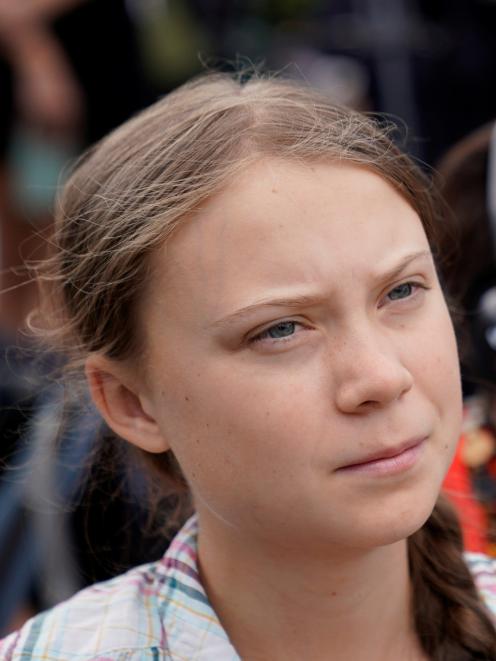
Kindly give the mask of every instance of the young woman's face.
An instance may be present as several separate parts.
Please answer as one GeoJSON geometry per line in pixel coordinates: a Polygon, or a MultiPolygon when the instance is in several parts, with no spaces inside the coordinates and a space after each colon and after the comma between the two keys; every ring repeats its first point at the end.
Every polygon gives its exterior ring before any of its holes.
{"type": "Polygon", "coordinates": [[[413,533],[430,514],[456,445],[461,419],[461,399],[455,338],[422,225],[415,211],[388,183],[366,169],[340,164],[295,164],[269,159],[251,166],[237,181],[203,207],[156,257],[154,281],[143,305],[148,401],[165,440],[177,457],[192,490],[200,519],[235,527],[240,533],[288,545],[298,543],[362,547],[389,543],[413,533]]]}

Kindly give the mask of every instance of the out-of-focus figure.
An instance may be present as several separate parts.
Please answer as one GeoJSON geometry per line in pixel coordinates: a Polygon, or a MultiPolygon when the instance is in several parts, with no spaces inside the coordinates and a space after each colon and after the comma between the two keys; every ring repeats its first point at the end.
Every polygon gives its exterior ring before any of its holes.
{"type": "Polygon", "coordinates": [[[37,0],[27,3],[15,3],[8,0],[0,0],[0,199],[1,265],[0,330],[14,335],[34,303],[35,288],[25,283],[26,275],[18,270],[25,259],[42,257],[40,233],[51,221],[53,200],[64,167],[85,145],[93,142],[154,98],[148,93],[140,61],[135,31],[123,0],[37,0]]]}
{"type": "Polygon", "coordinates": [[[447,287],[454,297],[455,315],[459,316],[461,354],[463,370],[466,407],[464,431],[456,458],[445,485],[457,505],[464,529],[466,546],[471,550],[480,551],[496,556],[496,129],[494,124],[489,124],[471,134],[452,148],[439,164],[440,178],[446,200],[454,216],[458,248],[446,270],[447,287]]]}

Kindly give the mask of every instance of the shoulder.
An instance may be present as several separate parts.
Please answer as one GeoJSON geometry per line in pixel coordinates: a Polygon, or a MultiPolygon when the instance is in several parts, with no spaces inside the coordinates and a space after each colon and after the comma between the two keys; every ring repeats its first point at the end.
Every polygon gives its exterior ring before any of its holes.
{"type": "Polygon", "coordinates": [[[496,559],[490,557],[480,553],[465,553],[464,557],[468,567],[474,579],[474,581],[486,605],[496,618],[496,559]]]}
{"type": "Polygon", "coordinates": [[[70,659],[85,661],[92,659],[103,661],[132,661],[140,659],[167,659],[161,622],[157,605],[163,580],[162,563],[158,562],[138,567],[112,580],[97,584],[78,593],[70,599],[28,621],[23,627],[0,642],[0,658],[5,661],[30,660],[34,661],[50,659],[54,661],[70,659]]]}
{"type": "Polygon", "coordinates": [[[225,661],[240,661],[237,654],[211,606],[201,583],[197,562],[197,521],[193,516],[175,537],[165,555],[160,561],[136,568],[121,576],[82,591],[69,600],[27,622],[23,628],[0,642],[0,660],[5,661],[145,661],[178,661],[187,659],[225,661]]]}

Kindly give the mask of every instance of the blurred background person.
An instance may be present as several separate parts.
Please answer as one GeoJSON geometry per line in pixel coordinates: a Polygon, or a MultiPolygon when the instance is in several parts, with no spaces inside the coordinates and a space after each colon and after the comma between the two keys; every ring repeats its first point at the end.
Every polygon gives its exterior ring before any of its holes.
{"type": "Polygon", "coordinates": [[[459,511],[465,537],[465,544],[469,549],[496,556],[496,124],[492,122],[471,133],[452,147],[439,163],[438,180],[453,217],[454,236],[458,247],[445,271],[446,285],[453,298],[454,312],[458,325],[463,374],[465,401],[465,416],[464,431],[456,457],[445,485],[459,511]]]}
{"type": "Polygon", "coordinates": [[[140,66],[135,34],[123,0],[37,0],[27,3],[14,3],[9,0],[0,0],[0,47],[3,58],[0,64],[1,101],[0,106],[0,211],[3,278],[0,285],[1,328],[13,334],[23,323],[34,302],[34,288],[28,285],[17,287],[27,279],[19,271],[23,257],[39,256],[39,230],[50,223],[54,196],[63,167],[86,145],[94,141],[153,98],[146,91],[145,79],[140,66]]]}

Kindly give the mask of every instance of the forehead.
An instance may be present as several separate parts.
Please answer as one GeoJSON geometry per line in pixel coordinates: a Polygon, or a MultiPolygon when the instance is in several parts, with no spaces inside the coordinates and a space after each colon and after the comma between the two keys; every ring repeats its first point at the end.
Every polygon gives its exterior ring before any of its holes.
{"type": "Polygon", "coordinates": [[[290,163],[272,159],[253,164],[223,191],[213,197],[187,221],[167,245],[155,255],[155,277],[151,289],[164,292],[184,301],[193,300],[217,308],[236,303],[238,298],[244,295],[263,296],[267,287],[283,287],[332,280],[339,283],[346,276],[357,277],[361,272],[392,259],[397,252],[426,249],[428,245],[422,225],[416,213],[401,195],[387,182],[369,170],[351,165],[290,163]]]}

